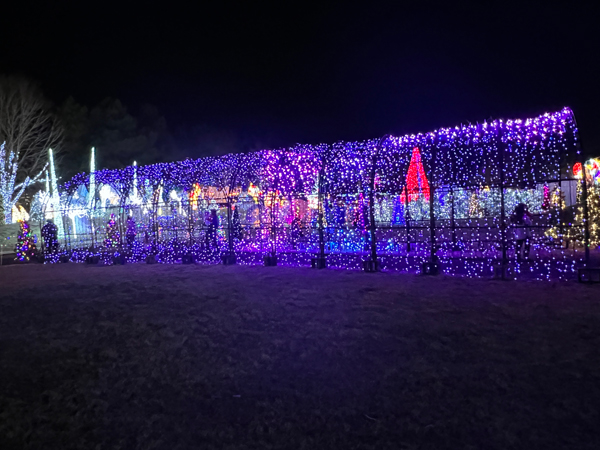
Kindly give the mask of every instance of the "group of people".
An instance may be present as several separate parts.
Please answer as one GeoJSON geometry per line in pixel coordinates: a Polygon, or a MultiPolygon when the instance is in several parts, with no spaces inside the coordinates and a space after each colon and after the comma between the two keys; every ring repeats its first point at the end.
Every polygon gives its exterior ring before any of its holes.
{"type": "MultiPolygon", "coordinates": [[[[532,217],[525,204],[520,203],[515,208],[510,220],[515,246],[515,253],[517,261],[528,260],[530,251],[530,241],[532,237],[532,217]]],[[[218,231],[220,223],[217,210],[205,211],[204,223],[205,229],[205,243],[207,248],[218,249],[218,231]]],[[[42,228],[41,232],[44,243],[46,256],[58,254],[59,245],[58,240],[58,227],[49,218],[42,228]]],[[[112,214],[107,226],[107,236],[105,243],[106,248],[117,246],[120,241],[116,224],[115,214],[112,214]]],[[[133,248],[137,233],[136,223],[133,217],[128,216],[125,236],[128,248],[133,248]]],[[[293,246],[295,249],[302,234],[302,226],[300,219],[296,217],[290,225],[290,235],[293,246]]],[[[368,244],[368,236],[365,236],[365,251],[368,244]]]]}
{"type": "MultiPolygon", "coordinates": [[[[205,211],[204,223],[205,227],[205,242],[207,246],[214,249],[218,249],[218,238],[217,231],[220,225],[217,210],[205,211]]],[[[119,228],[115,214],[111,214],[110,220],[108,222],[106,228],[106,238],[103,245],[107,248],[116,248],[120,246],[121,242],[119,228]]],[[[137,226],[133,216],[128,216],[126,222],[125,235],[127,248],[132,251],[137,235],[137,226]]]]}

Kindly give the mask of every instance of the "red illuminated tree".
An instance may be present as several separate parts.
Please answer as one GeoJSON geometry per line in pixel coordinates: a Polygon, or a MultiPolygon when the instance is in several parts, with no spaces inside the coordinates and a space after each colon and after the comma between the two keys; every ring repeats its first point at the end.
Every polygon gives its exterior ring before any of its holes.
{"type": "Polygon", "coordinates": [[[408,198],[408,202],[412,202],[418,200],[422,195],[425,200],[429,200],[430,192],[429,184],[423,166],[419,149],[416,146],[413,150],[406,178],[406,184],[401,195],[401,202],[406,203],[407,196],[408,198]],[[408,190],[408,196],[407,194],[407,188],[408,190]]]}

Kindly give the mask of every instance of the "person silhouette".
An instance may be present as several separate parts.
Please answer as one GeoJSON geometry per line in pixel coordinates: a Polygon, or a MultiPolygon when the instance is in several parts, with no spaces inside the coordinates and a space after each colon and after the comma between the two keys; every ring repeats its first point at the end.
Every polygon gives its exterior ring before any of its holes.
{"type": "Polygon", "coordinates": [[[210,214],[210,222],[208,231],[209,241],[211,246],[217,249],[217,231],[219,227],[219,218],[217,214],[217,211],[213,209],[210,214]]]}
{"type": "Polygon", "coordinates": [[[523,203],[519,203],[515,208],[510,220],[513,227],[513,234],[516,246],[515,251],[517,257],[517,261],[521,261],[529,258],[531,231],[531,224],[532,226],[531,216],[527,209],[526,205],[523,203]]]}

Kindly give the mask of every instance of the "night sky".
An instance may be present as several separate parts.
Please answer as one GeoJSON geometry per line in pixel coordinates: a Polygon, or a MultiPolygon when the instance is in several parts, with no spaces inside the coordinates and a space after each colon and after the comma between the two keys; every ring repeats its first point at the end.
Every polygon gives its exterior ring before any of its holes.
{"type": "Polygon", "coordinates": [[[173,131],[199,124],[224,128],[256,138],[270,146],[368,139],[388,133],[405,134],[493,118],[526,117],[567,106],[574,108],[587,152],[600,155],[600,140],[596,136],[600,95],[598,17],[591,7],[586,9],[565,1],[560,8],[494,2],[492,6],[442,6],[426,2],[398,2],[378,7],[374,1],[357,8],[340,5],[280,2],[277,6],[257,7],[255,2],[195,2],[189,10],[165,1],[159,9],[148,2],[137,7],[110,6],[105,2],[79,2],[77,6],[61,7],[54,1],[3,14],[0,44],[0,73],[21,74],[40,81],[45,93],[58,104],[71,94],[79,102],[92,106],[107,96],[120,98],[131,110],[145,103],[156,105],[173,131]]]}

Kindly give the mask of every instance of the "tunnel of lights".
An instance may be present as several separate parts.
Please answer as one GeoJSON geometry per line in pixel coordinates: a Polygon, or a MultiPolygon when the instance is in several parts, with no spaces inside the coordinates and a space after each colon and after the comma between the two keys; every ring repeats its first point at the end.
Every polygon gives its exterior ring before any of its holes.
{"type": "Polygon", "coordinates": [[[62,186],[60,197],[47,196],[39,221],[52,217],[58,228],[61,259],[77,262],[118,255],[130,262],[153,260],[164,263],[194,262],[198,263],[277,264],[309,267],[317,259],[330,268],[362,269],[374,259],[379,270],[421,272],[431,262],[449,275],[490,276],[498,262],[506,262],[512,276],[551,279],[568,278],[593,250],[580,203],[582,186],[586,184],[582,171],[576,122],[571,109],[566,109],[523,120],[501,120],[439,129],[432,132],[398,137],[390,135],[366,141],[313,145],[195,159],[79,174],[62,186]],[[525,262],[516,261],[509,217],[518,203],[525,203],[533,216],[530,259],[525,262]],[[216,210],[219,224],[215,235],[210,230],[210,211],[216,210]]]}

